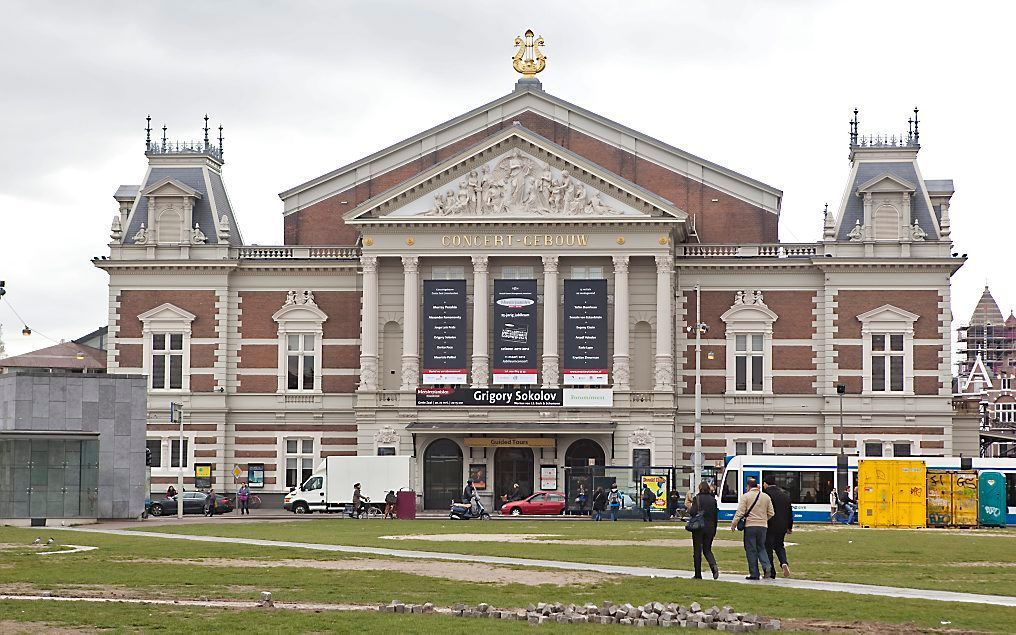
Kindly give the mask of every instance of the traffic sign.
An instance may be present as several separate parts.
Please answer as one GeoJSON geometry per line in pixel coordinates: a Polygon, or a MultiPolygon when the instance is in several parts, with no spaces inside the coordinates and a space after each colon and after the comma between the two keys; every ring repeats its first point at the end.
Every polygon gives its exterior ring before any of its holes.
{"type": "Polygon", "coordinates": [[[235,465],[232,471],[234,478],[238,478],[241,476],[242,472],[241,468],[237,465],[235,465]]]}

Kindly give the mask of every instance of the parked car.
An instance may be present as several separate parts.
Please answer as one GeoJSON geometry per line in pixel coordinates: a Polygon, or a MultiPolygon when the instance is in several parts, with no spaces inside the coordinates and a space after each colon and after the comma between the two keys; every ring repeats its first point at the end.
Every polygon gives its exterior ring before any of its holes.
{"type": "MultiPolygon", "coordinates": [[[[149,515],[154,516],[173,515],[177,513],[177,500],[182,496],[183,500],[183,514],[199,514],[204,512],[206,493],[198,491],[187,491],[172,498],[163,498],[155,500],[149,505],[149,515]]],[[[228,513],[234,510],[234,505],[232,501],[224,496],[216,495],[215,500],[214,514],[228,513]]]]}
{"type": "Polygon", "coordinates": [[[563,513],[567,503],[564,492],[554,491],[556,492],[544,492],[533,494],[523,500],[510,502],[503,505],[500,511],[501,515],[510,515],[514,516],[525,515],[559,515],[563,513]]]}

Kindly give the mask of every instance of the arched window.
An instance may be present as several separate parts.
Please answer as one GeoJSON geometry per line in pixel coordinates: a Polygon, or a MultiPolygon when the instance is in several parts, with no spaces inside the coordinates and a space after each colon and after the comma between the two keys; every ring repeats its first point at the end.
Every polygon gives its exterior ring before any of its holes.
{"type": "Polygon", "coordinates": [[[565,467],[585,467],[591,465],[605,465],[605,454],[603,449],[599,444],[592,440],[588,439],[580,439],[571,444],[566,451],[565,456],[565,467]]]}
{"type": "Polygon", "coordinates": [[[898,210],[894,207],[890,205],[883,205],[875,211],[873,216],[874,238],[881,241],[899,241],[900,217],[898,210]]]}
{"type": "Polygon", "coordinates": [[[181,242],[183,235],[183,219],[182,214],[173,207],[167,207],[158,215],[157,234],[158,243],[177,243],[181,242]]]}
{"type": "Polygon", "coordinates": [[[447,509],[451,501],[459,499],[464,485],[462,452],[458,444],[448,438],[434,440],[426,449],[424,455],[424,508],[429,509],[447,509]]]}

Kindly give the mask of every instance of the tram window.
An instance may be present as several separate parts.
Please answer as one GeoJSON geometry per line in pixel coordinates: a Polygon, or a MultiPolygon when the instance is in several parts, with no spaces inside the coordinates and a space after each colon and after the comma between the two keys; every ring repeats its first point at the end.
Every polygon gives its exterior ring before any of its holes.
{"type": "Polygon", "coordinates": [[[727,473],[722,486],[721,499],[721,503],[737,503],[739,491],[738,470],[730,470],[727,473]]]}
{"type": "Polygon", "coordinates": [[[830,471],[765,471],[764,480],[772,479],[775,484],[788,492],[792,503],[799,504],[820,504],[828,502],[831,493],[834,473],[830,471]]]}
{"type": "Polygon", "coordinates": [[[1016,507],[1016,473],[1008,473],[1006,476],[1006,489],[1007,507],[1016,507]]]}

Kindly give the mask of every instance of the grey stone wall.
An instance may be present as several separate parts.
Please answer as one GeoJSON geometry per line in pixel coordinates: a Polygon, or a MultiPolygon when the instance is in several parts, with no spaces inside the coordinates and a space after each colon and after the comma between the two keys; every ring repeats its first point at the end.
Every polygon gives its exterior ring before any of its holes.
{"type": "Polygon", "coordinates": [[[99,434],[98,518],[126,518],[139,516],[143,509],[147,482],[145,458],[147,399],[146,379],[143,375],[67,374],[19,371],[14,374],[0,374],[0,432],[28,432],[67,433],[91,432],[99,434]]]}

